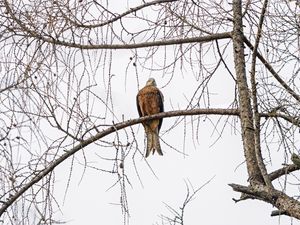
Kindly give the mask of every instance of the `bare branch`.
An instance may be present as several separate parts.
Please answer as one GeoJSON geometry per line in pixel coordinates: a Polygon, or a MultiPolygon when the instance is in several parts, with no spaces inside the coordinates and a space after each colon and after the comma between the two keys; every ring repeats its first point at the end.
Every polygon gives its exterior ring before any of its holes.
{"type": "Polygon", "coordinates": [[[272,181],[284,175],[286,175],[295,171],[299,170],[300,168],[297,166],[293,164],[285,166],[282,168],[278,169],[274,171],[269,174],[270,180],[272,180],[272,181]]]}
{"type": "MultiPolygon", "coordinates": [[[[288,93],[292,95],[294,99],[296,99],[299,103],[300,101],[300,96],[293,90],[290,87],[280,76],[267,61],[259,52],[256,52],[257,56],[259,59],[265,66],[268,70],[281,85],[285,88],[288,93]]],[[[247,46],[252,50],[254,50],[254,48],[250,41],[244,36],[243,35],[243,39],[247,46]]]]}
{"type": "Polygon", "coordinates": [[[259,200],[262,200],[273,205],[281,211],[286,213],[298,219],[300,219],[300,202],[288,196],[284,193],[268,187],[264,185],[253,185],[249,186],[249,187],[236,184],[230,184],[228,185],[234,189],[232,190],[239,192],[247,194],[255,197],[259,200]]]}
{"type": "Polygon", "coordinates": [[[256,60],[258,49],[259,43],[261,36],[262,31],[262,27],[267,6],[269,0],[265,0],[263,6],[260,17],[259,22],[258,29],[255,41],[255,43],[252,56],[251,71],[250,70],[251,78],[251,85],[252,93],[251,91],[253,106],[254,130],[255,151],[257,162],[265,183],[265,184],[272,188],[272,184],[268,176],[268,175],[263,159],[261,151],[260,135],[261,137],[260,129],[261,125],[260,124],[260,119],[258,107],[257,93],[256,74],[256,60]]]}
{"type": "Polygon", "coordinates": [[[246,160],[247,168],[250,180],[250,183],[263,183],[263,178],[259,168],[257,162],[254,144],[255,140],[252,111],[251,108],[250,95],[248,89],[245,67],[245,61],[243,39],[243,31],[241,1],[235,0],[233,2],[233,12],[235,20],[234,19],[233,42],[234,60],[237,79],[237,84],[239,92],[239,96],[240,114],[243,144],[246,160]]]}
{"type": "Polygon", "coordinates": [[[148,2],[147,2],[141,5],[134,7],[127,11],[119,15],[118,15],[111,19],[99,24],[90,25],[81,23],[80,24],[75,21],[70,20],[69,18],[67,19],[77,27],[90,28],[88,29],[95,28],[105,26],[114,22],[130,14],[135,13],[140,10],[144,8],[158,4],[168,3],[171,2],[175,2],[179,0],[154,0],[156,1],[148,2]]]}

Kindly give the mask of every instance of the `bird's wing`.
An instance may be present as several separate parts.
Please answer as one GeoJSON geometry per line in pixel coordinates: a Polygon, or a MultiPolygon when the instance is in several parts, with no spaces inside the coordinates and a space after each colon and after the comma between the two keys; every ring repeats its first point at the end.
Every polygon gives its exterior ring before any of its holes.
{"type": "MultiPolygon", "coordinates": [[[[160,112],[164,112],[164,102],[163,104],[164,99],[163,94],[162,95],[161,91],[158,90],[158,94],[157,98],[158,96],[158,101],[160,112]]],[[[158,130],[159,132],[162,125],[163,119],[164,118],[162,118],[160,119],[159,120],[158,130]]]]}
{"type": "Polygon", "coordinates": [[[142,113],[140,106],[139,97],[139,92],[136,97],[136,104],[139,115],[141,118],[143,116],[142,113]]]}

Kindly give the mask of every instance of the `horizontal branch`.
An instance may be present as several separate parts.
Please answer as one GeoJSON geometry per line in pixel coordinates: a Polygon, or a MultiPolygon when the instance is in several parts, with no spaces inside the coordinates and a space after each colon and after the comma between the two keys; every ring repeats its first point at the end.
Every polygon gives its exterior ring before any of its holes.
{"type": "Polygon", "coordinates": [[[19,25],[21,29],[26,35],[48,43],[68,47],[83,49],[131,49],[144,48],[156,46],[161,46],[172,45],[192,43],[200,43],[207,42],[220,39],[224,39],[231,38],[231,32],[227,32],[207,35],[208,36],[194,37],[177,39],[167,40],[161,40],[149,42],[145,42],[134,44],[82,44],[74,42],[70,42],[57,39],[51,37],[47,37],[39,33],[35,30],[30,29],[24,22],[17,18],[14,12],[10,6],[7,0],[4,0],[4,5],[7,12],[15,22],[19,25]]]}
{"type": "Polygon", "coordinates": [[[179,39],[163,40],[149,42],[145,42],[134,44],[82,44],[69,42],[51,38],[47,38],[43,36],[33,33],[30,35],[36,38],[52,44],[58,45],[75,48],[86,49],[130,49],[145,48],[157,46],[177,45],[179,44],[198,43],[202,43],[216,40],[223,39],[231,38],[231,34],[230,32],[226,32],[224,33],[220,33],[203,36],[198,37],[184,38],[179,39]]]}
{"type": "Polygon", "coordinates": [[[271,117],[277,118],[281,118],[289,122],[298,127],[300,127],[300,117],[295,117],[291,116],[278,112],[271,112],[269,113],[259,113],[260,117],[269,118],[273,118],[271,117]]]}

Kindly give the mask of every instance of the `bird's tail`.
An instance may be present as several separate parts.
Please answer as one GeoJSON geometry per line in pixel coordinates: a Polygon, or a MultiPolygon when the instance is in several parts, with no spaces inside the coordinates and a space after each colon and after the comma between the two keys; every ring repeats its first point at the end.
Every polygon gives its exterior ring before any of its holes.
{"type": "Polygon", "coordinates": [[[153,143],[152,132],[147,132],[146,135],[147,147],[146,152],[146,156],[144,157],[148,157],[150,154],[152,149],[153,143]]]}
{"type": "Polygon", "coordinates": [[[153,131],[150,131],[146,133],[147,139],[147,144],[146,157],[148,157],[152,150],[152,153],[153,155],[156,150],[159,155],[163,155],[160,144],[159,138],[158,131],[157,132],[153,131]]]}
{"type": "Polygon", "coordinates": [[[153,132],[153,136],[152,134],[153,140],[153,146],[154,150],[153,148],[153,154],[155,151],[156,150],[159,155],[163,155],[160,144],[159,135],[157,130],[157,132],[153,132]]]}

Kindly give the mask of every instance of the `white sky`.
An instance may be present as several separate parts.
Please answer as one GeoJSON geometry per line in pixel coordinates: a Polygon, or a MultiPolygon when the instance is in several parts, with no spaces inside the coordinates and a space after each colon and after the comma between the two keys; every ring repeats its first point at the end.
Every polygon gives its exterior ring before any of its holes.
{"type": "MultiPolygon", "coordinates": [[[[195,189],[212,179],[208,184],[201,189],[185,210],[185,224],[224,225],[245,225],[262,224],[266,225],[283,224],[300,224],[298,221],[285,217],[270,217],[272,206],[263,202],[250,200],[234,203],[233,198],[239,199],[240,194],[233,191],[227,184],[232,183],[247,185],[247,174],[239,130],[240,126],[236,119],[229,119],[226,128],[222,131],[224,122],[223,118],[215,131],[214,126],[220,117],[214,116],[201,119],[199,126],[198,140],[193,141],[195,137],[190,125],[191,117],[186,117],[187,125],[187,132],[185,138],[183,124],[165,133],[174,123],[177,118],[170,118],[164,119],[161,132],[161,137],[165,142],[186,153],[185,157],[168,146],[161,141],[164,156],[150,155],[147,161],[155,173],[153,174],[142,156],[137,155],[133,164],[132,158],[133,148],[125,160],[124,167],[130,183],[126,183],[126,189],[131,225],[163,224],[159,215],[173,217],[164,204],[165,203],[177,210],[181,207],[186,195],[186,182],[190,182],[195,189]],[[221,138],[217,132],[222,132],[221,138]],[[137,175],[134,165],[138,171],[137,175]]],[[[62,212],[56,211],[56,218],[66,221],[68,225],[88,225],[109,224],[119,225],[123,224],[123,217],[120,206],[120,188],[118,184],[110,188],[116,182],[117,176],[81,166],[83,155],[79,151],[74,158],[74,165],[71,171],[72,175],[68,182],[72,160],[70,158],[55,169],[55,177],[54,194],[62,212]]],[[[126,50],[113,51],[113,58],[110,73],[115,75],[112,79],[112,95],[114,112],[120,122],[123,114],[125,120],[132,119],[138,117],[135,100],[138,89],[135,70],[131,63],[127,66],[132,53],[126,50]]],[[[138,64],[139,88],[143,87],[147,79],[151,76],[155,78],[158,85],[164,95],[165,111],[176,109],[185,109],[189,99],[193,94],[200,81],[195,80],[190,69],[180,71],[177,67],[170,83],[170,75],[160,71],[150,71],[143,69],[138,64]]],[[[233,101],[234,91],[234,84],[231,77],[225,71],[222,65],[210,82],[210,108],[228,108],[233,101]]],[[[103,161],[99,156],[112,156],[116,149],[92,145],[83,150],[88,164],[101,168],[112,169],[112,162],[103,161]]],[[[90,73],[96,73],[95,81],[98,85],[95,90],[99,96],[104,96],[103,77],[108,71],[99,67],[90,73]]],[[[141,151],[144,149],[144,132],[141,125],[137,125],[132,128],[141,151]]],[[[268,165],[268,170],[273,171],[281,166],[283,153],[273,151],[272,166],[268,165]]],[[[102,115],[104,110],[96,98],[94,111],[102,115]]],[[[214,56],[206,57],[206,63],[214,62],[214,56]]],[[[157,57],[154,62],[162,64],[162,58],[157,57]]],[[[113,134],[103,140],[111,140],[116,136],[113,134]]],[[[231,49],[229,45],[227,59],[231,57],[231,49]]],[[[125,140],[124,132],[120,131],[120,137],[125,140]]],[[[166,54],[171,54],[172,46],[166,54]]],[[[201,107],[208,106],[201,102],[201,107]]],[[[111,123],[109,117],[106,122],[111,123]]],[[[132,24],[138,27],[141,24],[132,24]]],[[[130,133],[130,129],[125,129],[130,133]]]]}

